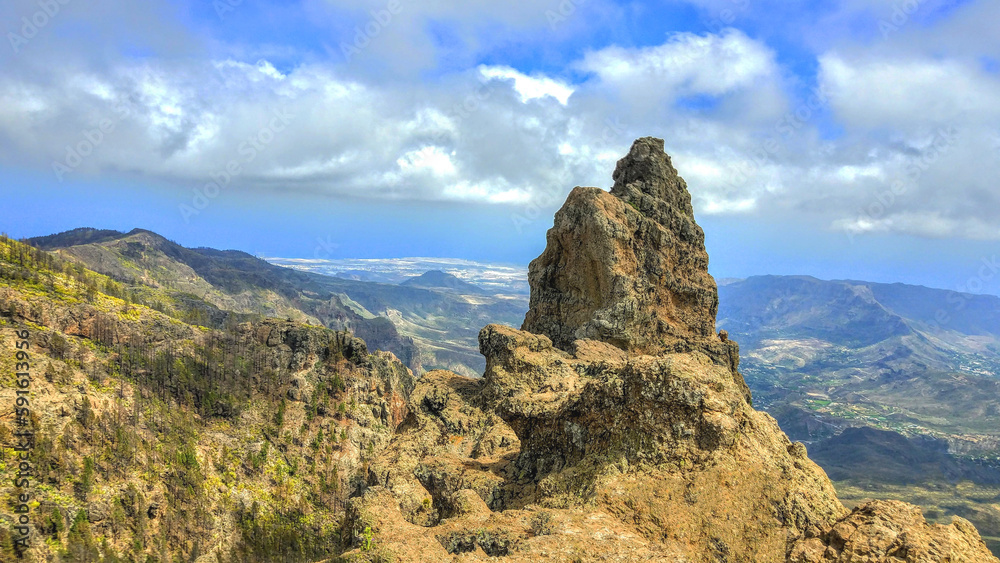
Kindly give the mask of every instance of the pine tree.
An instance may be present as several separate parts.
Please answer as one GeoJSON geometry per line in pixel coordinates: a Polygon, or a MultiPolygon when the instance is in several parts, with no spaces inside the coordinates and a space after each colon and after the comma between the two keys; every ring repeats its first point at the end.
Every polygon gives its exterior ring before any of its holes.
{"type": "Polygon", "coordinates": [[[93,426],[96,420],[96,416],[92,408],[91,403],[88,397],[84,396],[81,402],[81,406],[80,411],[77,416],[78,421],[84,429],[90,430],[93,426]]]}
{"type": "Polygon", "coordinates": [[[93,487],[94,473],[94,464],[92,458],[88,456],[84,458],[84,465],[80,480],[77,484],[76,489],[77,495],[81,501],[86,501],[93,487]]]}
{"type": "Polygon", "coordinates": [[[79,510],[76,515],[68,535],[66,548],[62,554],[63,559],[77,563],[96,563],[99,559],[99,553],[92,534],[86,512],[83,510],[79,510]]]}
{"type": "Polygon", "coordinates": [[[46,532],[50,535],[52,539],[58,542],[61,538],[61,536],[65,529],[65,519],[58,507],[54,507],[51,515],[46,523],[46,532]]]}

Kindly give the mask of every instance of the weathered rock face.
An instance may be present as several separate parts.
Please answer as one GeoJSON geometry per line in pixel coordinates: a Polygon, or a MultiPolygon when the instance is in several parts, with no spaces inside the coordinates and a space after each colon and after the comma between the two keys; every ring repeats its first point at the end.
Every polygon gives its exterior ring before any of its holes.
{"type": "Polygon", "coordinates": [[[346,360],[351,369],[349,376],[357,385],[351,387],[355,400],[365,404],[372,414],[371,421],[382,425],[391,431],[401,424],[407,415],[409,398],[415,386],[413,373],[390,352],[378,351],[370,355],[365,341],[347,332],[334,332],[326,329],[275,319],[267,319],[238,326],[238,334],[267,347],[272,367],[295,373],[286,397],[292,401],[309,402],[313,386],[301,373],[316,369],[319,364],[334,364],[341,359],[346,360]]]}
{"type": "Polygon", "coordinates": [[[715,335],[716,286],[708,271],[702,231],[694,222],[689,194],[657,139],[639,139],[617,167],[613,191],[579,187],[572,192],[548,236],[548,248],[531,266],[532,304],[522,330],[496,325],[484,327],[478,340],[488,366],[481,381],[439,371],[426,375],[411,396],[410,413],[393,443],[370,465],[367,493],[352,501],[344,526],[356,549],[347,558],[440,561],[459,554],[464,561],[503,557],[508,561],[658,561],[774,563],[994,561],[973,528],[961,521],[949,527],[928,527],[914,507],[880,507],[849,513],[837,499],[830,479],[807,457],[804,445],[790,442],[771,416],[752,409],[749,391],[738,369],[738,347],[723,334],[715,335]]]}
{"type": "Polygon", "coordinates": [[[701,351],[655,356],[630,356],[604,342],[576,341],[572,355],[553,348],[547,337],[490,325],[479,335],[488,363],[483,382],[483,401],[511,427],[521,442],[520,452],[510,467],[511,478],[532,491],[525,501],[564,510],[594,504],[652,533],[658,522],[670,522],[669,531],[659,530],[660,538],[691,558],[710,551],[747,554],[752,561],[776,561],[784,557],[787,537],[830,526],[845,512],[824,472],[806,458],[804,446],[790,442],[770,416],[753,410],[745,399],[742,379],[701,351]]]}
{"type": "Polygon", "coordinates": [[[399,435],[384,454],[369,467],[368,482],[372,485],[386,488],[397,497],[402,519],[421,526],[435,526],[443,519],[465,514],[469,491],[492,509],[501,509],[504,503],[504,478],[494,470],[519,451],[519,440],[495,413],[484,411],[474,405],[481,390],[480,382],[445,371],[433,371],[424,375],[410,400],[410,413],[399,430],[399,435]]]}
{"type": "Polygon", "coordinates": [[[708,272],[708,257],[704,245],[704,233],[694,220],[690,194],[665,153],[661,139],[645,138],[636,141],[627,156],[619,162],[614,174],[615,184],[610,193],[598,188],[576,188],[570,194],[547,236],[547,249],[530,266],[531,304],[522,330],[548,336],[556,347],[565,350],[577,339],[601,340],[633,353],[656,354],[674,350],[678,341],[715,338],[715,319],[718,305],[717,286],[708,272]]]}
{"type": "Polygon", "coordinates": [[[817,535],[810,534],[795,543],[788,558],[789,563],[856,563],[883,562],[887,563],[996,562],[973,525],[964,519],[956,517],[951,525],[932,525],[927,523],[918,507],[895,501],[873,501],[855,509],[849,516],[817,535]]]}

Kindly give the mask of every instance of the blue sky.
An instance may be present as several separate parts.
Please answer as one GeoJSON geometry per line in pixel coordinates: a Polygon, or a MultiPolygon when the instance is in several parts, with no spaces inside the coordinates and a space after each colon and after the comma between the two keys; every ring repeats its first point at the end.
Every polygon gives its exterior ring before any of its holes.
{"type": "Polygon", "coordinates": [[[574,185],[610,186],[615,162],[639,135],[661,136],[692,193],[697,217],[706,230],[713,274],[724,278],[769,273],[906,282],[1000,294],[1000,273],[982,267],[1000,253],[1000,90],[998,2],[935,0],[832,0],[816,2],[766,0],[449,2],[440,0],[160,1],[13,0],[0,8],[0,185],[5,231],[15,236],[41,235],[81,226],[151,229],[185,245],[235,248],[270,256],[352,258],[434,256],[525,264],[542,250],[552,215],[574,185]]]}

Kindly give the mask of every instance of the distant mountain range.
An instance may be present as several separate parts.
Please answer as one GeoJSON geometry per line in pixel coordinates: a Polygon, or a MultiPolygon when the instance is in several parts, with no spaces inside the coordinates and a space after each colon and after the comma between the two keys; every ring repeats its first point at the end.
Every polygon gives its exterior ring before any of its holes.
{"type": "Polygon", "coordinates": [[[409,278],[403,281],[400,285],[410,287],[414,287],[452,292],[461,295],[486,295],[490,293],[483,288],[474,284],[466,282],[455,276],[438,270],[432,270],[421,275],[409,278]]]}
{"type": "Polygon", "coordinates": [[[742,334],[758,343],[763,338],[817,338],[836,344],[854,347],[863,347],[895,337],[904,337],[919,334],[932,335],[953,344],[955,335],[980,336],[994,339],[1000,336],[1000,297],[988,295],[975,295],[903,284],[884,284],[859,281],[825,281],[805,276],[758,276],[721,285],[719,322],[732,332],[742,334]]]}
{"type": "Polygon", "coordinates": [[[459,295],[455,287],[425,287],[353,280],[278,266],[243,252],[185,248],[149,231],[138,229],[126,233],[85,228],[28,240],[31,244],[77,261],[128,286],[158,302],[158,306],[184,310],[192,322],[219,327],[234,315],[258,315],[284,317],[337,329],[351,329],[374,349],[391,351],[416,372],[441,368],[469,375],[480,375],[486,363],[478,352],[477,331],[488,323],[519,324],[527,307],[527,297],[515,295],[493,296],[479,288],[470,296],[459,295]]]}
{"type": "Polygon", "coordinates": [[[439,271],[455,276],[463,281],[477,285],[492,294],[527,295],[529,291],[527,279],[527,266],[478,262],[458,259],[434,258],[362,259],[332,259],[267,257],[268,261],[274,264],[305,271],[359,281],[368,281],[397,284],[430,271],[439,271]]]}
{"type": "Polygon", "coordinates": [[[975,295],[901,284],[882,284],[854,281],[825,281],[803,276],[759,276],[721,286],[718,325],[742,345],[743,369],[759,403],[772,410],[793,437],[807,440],[825,437],[846,426],[865,424],[912,434],[929,434],[947,438],[958,451],[994,450],[1000,431],[1000,297],[975,295]]]}

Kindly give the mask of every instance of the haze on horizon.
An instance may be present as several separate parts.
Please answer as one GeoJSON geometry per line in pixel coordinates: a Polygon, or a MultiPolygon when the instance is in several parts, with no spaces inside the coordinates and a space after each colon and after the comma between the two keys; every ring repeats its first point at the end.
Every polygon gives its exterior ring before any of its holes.
{"type": "Polygon", "coordinates": [[[0,173],[5,231],[16,237],[39,236],[83,226],[124,230],[147,228],[189,246],[210,246],[292,258],[393,258],[423,255],[525,265],[541,251],[552,215],[574,185],[610,186],[615,163],[637,136],[660,136],[691,192],[717,278],[781,273],[911,283],[975,292],[1000,293],[1000,192],[1000,39],[994,31],[1000,4],[981,0],[836,0],[814,3],[769,0],[440,2],[309,0],[124,1],[16,0],[0,5],[0,173]]]}

